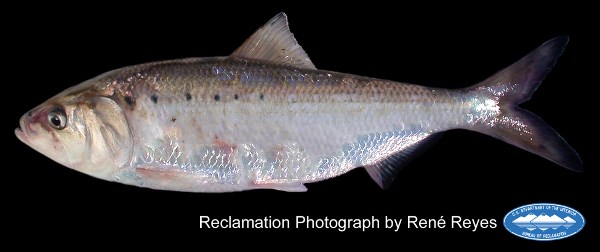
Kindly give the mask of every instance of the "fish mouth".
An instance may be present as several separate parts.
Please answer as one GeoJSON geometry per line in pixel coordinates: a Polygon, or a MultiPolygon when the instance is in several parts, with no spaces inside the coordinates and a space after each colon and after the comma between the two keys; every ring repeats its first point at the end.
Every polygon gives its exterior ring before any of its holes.
{"type": "Polygon", "coordinates": [[[25,143],[27,143],[27,136],[25,132],[21,129],[21,127],[15,129],[15,134],[19,140],[25,143]]]}
{"type": "Polygon", "coordinates": [[[28,141],[29,137],[28,137],[33,130],[29,127],[28,128],[25,122],[25,116],[21,118],[19,122],[19,127],[14,130],[15,134],[19,140],[27,144],[28,144],[28,141]]]}

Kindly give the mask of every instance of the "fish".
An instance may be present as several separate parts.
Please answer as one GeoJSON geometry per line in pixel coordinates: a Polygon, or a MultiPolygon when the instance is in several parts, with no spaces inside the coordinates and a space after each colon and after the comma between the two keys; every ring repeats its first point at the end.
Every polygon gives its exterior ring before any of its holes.
{"type": "Polygon", "coordinates": [[[360,167],[382,188],[389,188],[401,169],[448,130],[461,129],[483,133],[530,152],[573,171],[583,171],[583,163],[574,149],[550,126],[539,117],[518,106],[530,98],[565,49],[569,39],[565,36],[552,38],[518,61],[477,84],[458,89],[435,88],[317,69],[290,31],[286,14],[279,13],[260,28],[229,56],[221,57],[189,58],[146,63],[112,70],[63,91],[23,115],[15,132],[18,139],[35,150],[64,166],[100,179],[151,189],[191,192],[228,192],[258,189],[272,189],[291,192],[308,191],[304,184],[327,180],[360,167]]]}

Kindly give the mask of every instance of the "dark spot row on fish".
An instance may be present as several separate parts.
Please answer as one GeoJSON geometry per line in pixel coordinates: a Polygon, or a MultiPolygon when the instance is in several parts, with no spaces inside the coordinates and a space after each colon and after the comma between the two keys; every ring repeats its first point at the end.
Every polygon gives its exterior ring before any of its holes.
{"type": "MultiPolygon", "coordinates": [[[[135,98],[126,95],[125,100],[128,105],[133,106],[135,102],[135,98]]],[[[156,104],[158,103],[158,96],[154,93],[150,98],[153,103],[156,104]]],[[[183,95],[185,95],[186,101],[191,101],[192,97],[191,93],[187,92],[183,95]]],[[[214,97],[213,97],[215,101],[220,101],[221,99],[221,95],[219,94],[215,94],[214,97]]],[[[264,100],[265,96],[262,92],[261,94],[260,92],[259,97],[260,100],[264,100]]],[[[234,94],[234,99],[237,100],[240,98],[238,94],[234,94]]]]}
{"type": "MultiPolygon", "coordinates": [[[[220,94],[216,94],[214,97],[215,102],[216,101],[220,101],[221,99],[221,98],[220,94]]],[[[264,100],[264,94],[260,93],[259,95],[259,99],[262,100],[264,100]]],[[[234,98],[235,100],[239,100],[239,96],[238,94],[234,94],[234,98]]]]}
{"type": "Polygon", "coordinates": [[[126,103],[130,106],[134,106],[135,102],[135,98],[134,98],[130,96],[125,96],[124,99],[126,103]]]}

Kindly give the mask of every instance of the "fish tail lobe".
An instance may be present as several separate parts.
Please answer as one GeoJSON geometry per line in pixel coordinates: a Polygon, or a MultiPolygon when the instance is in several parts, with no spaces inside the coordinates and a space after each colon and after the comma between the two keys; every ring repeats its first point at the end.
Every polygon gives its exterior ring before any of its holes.
{"type": "Polygon", "coordinates": [[[528,111],[518,107],[518,105],[530,99],[532,95],[545,77],[550,71],[563,51],[569,39],[565,36],[552,39],[546,42],[525,57],[480,83],[468,88],[468,91],[472,93],[472,99],[470,122],[471,129],[494,137],[547,159],[570,170],[582,171],[583,167],[582,162],[575,150],[549,125],[538,116],[528,111]]]}

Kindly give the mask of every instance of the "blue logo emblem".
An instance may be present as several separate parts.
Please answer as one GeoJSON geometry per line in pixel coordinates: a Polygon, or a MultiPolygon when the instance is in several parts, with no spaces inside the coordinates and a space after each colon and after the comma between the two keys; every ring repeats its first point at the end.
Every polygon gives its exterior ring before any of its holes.
{"type": "Polygon", "coordinates": [[[512,210],[506,215],[503,222],[506,229],[511,233],[522,238],[541,241],[548,241],[566,238],[579,232],[585,226],[585,220],[581,214],[575,209],[562,205],[546,203],[539,203],[537,204],[532,204],[519,207],[512,210]]]}

